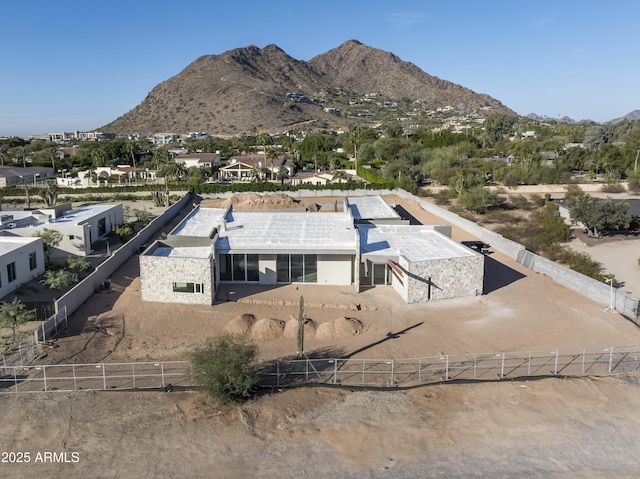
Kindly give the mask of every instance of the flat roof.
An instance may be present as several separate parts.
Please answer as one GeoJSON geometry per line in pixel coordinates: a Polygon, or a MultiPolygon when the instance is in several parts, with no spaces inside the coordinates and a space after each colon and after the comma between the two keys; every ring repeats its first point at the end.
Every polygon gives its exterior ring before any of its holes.
{"type": "Polygon", "coordinates": [[[29,244],[38,242],[41,238],[31,237],[9,236],[0,236],[0,255],[3,255],[9,253],[29,244]]]}
{"type": "Polygon", "coordinates": [[[356,247],[356,233],[350,215],[346,212],[333,213],[307,212],[284,212],[242,211],[240,212],[231,212],[227,217],[226,225],[221,229],[215,247],[220,253],[237,252],[258,253],[279,252],[283,253],[312,251],[316,253],[354,254],[356,247]]]}
{"type": "Polygon", "coordinates": [[[400,215],[387,203],[379,196],[367,196],[363,197],[348,197],[347,200],[349,207],[352,212],[353,218],[357,220],[364,219],[389,219],[387,218],[399,219],[400,215]]]}
{"type": "Polygon", "coordinates": [[[171,233],[171,235],[181,236],[210,237],[212,230],[222,224],[226,210],[225,208],[204,208],[198,207],[191,212],[171,233]]]}
{"type": "Polygon", "coordinates": [[[70,222],[74,224],[79,224],[101,213],[112,209],[119,204],[109,204],[107,205],[92,205],[66,212],[59,217],[52,220],[52,223],[63,223],[70,222]]]}
{"type": "Polygon", "coordinates": [[[192,246],[182,247],[160,246],[153,251],[152,256],[172,257],[183,258],[207,258],[211,255],[212,251],[210,246],[200,246],[196,247],[192,246]]]}
{"type": "Polygon", "coordinates": [[[470,249],[456,242],[444,235],[434,230],[432,226],[400,225],[362,225],[358,228],[360,236],[360,245],[362,256],[371,260],[383,260],[394,257],[403,256],[410,262],[430,261],[455,257],[471,257],[476,254],[470,249]]]}

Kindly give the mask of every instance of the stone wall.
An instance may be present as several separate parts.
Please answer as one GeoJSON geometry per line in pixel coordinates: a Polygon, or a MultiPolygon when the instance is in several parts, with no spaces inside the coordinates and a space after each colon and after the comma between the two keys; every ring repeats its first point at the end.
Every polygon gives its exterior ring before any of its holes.
{"type": "Polygon", "coordinates": [[[143,301],[190,304],[212,305],[215,295],[215,284],[212,277],[213,261],[212,257],[203,258],[165,257],[146,255],[140,255],[141,296],[143,301]],[[203,284],[202,292],[187,293],[183,292],[173,292],[173,282],[183,282],[199,284],[203,284]]]}
{"type": "Polygon", "coordinates": [[[395,276],[393,282],[396,290],[407,303],[420,303],[432,300],[471,296],[482,294],[484,270],[484,256],[479,253],[469,257],[460,257],[418,262],[409,262],[403,257],[399,257],[399,265],[404,273],[401,282],[395,276]]]}

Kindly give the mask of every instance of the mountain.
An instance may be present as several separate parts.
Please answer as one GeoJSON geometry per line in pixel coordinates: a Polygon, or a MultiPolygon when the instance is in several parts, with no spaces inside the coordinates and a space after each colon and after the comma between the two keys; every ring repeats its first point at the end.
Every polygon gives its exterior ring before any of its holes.
{"type": "Polygon", "coordinates": [[[384,115],[405,116],[407,110],[420,108],[425,111],[448,105],[474,112],[481,110],[516,115],[513,111],[488,95],[479,94],[457,84],[429,75],[411,63],[403,61],[391,53],[364,45],[356,40],[350,40],[336,48],[313,58],[308,62],[296,60],[275,45],[259,48],[255,46],[234,49],[219,55],[208,55],[200,57],[175,76],[157,85],[138,106],[100,129],[118,134],[203,131],[216,136],[229,136],[253,132],[275,133],[298,126],[311,125],[321,128],[348,126],[356,122],[381,121],[384,115]],[[361,102],[366,95],[369,101],[361,102]]]}
{"type": "Polygon", "coordinates": [[[605,123],[610,123],[614,124],[623,121],[627,120],[630,121],[635,121],[640,119],[640,110],[636,109],[622,117],[611,120],[605,123]]]}

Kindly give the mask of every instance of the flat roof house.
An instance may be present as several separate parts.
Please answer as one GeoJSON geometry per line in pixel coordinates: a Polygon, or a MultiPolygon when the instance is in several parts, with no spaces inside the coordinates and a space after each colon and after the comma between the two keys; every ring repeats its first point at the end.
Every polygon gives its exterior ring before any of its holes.
{"type": "Polygon", "coordinates": [[[64,203],[53,207],[27,211],[3,211],[0,217],[0,236],[12,236],[33,237],[35,233],[45,228],[59,231],[63,236],[62,240],[58,246],[54,248],[51,258],[63,258],[70,255],[87,256],[92,254],[92,244],[96,241],[107,236],[118,225],[124,224],[124,214],[122,204],[91,205],[73,210],[71,203],[64,203]]]}
{"type": "Polygon", "coordinates": [[[44,260],[43,243],[41,238],[5,237],[0,237],[0,297],[4,297],[17,289],[23,284],[28,282],[44,273],[45,267],[44,260]]]}
{"type": "Polygon", "coordinates": [[[164,239],[155,242],[140,257],[142,300],[195,304],[213,304],[219,283],[239,283],[269,285],[296,283],[311,283],[321,285],[353,285],[356,291],[373,286],[392,286],[407,303],[481,294],[483,282],[484,256],[450,239],[445,233],[451,229],[443,227],[409,225],[381,197],[346,198],[342,212],[238,211],[216,208],[195,208],[187,218],[164,239]]]}

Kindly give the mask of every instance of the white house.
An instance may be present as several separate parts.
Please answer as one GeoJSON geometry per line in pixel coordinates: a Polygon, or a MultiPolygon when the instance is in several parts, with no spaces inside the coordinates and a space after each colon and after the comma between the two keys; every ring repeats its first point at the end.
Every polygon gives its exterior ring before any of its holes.
{"type": "Polygon", "coordinates": [[[44,260],[43,243],[41,238],[6,237],[0,236],[0,297],[4,297],[20,287],[23,284],[28,282],[44,273],[45,267],[44,260]]]}
{"type": "Polygon", "coordinates": [[[216,208],[195,208],[185,220],[164,239],[155,242],[140,257],[141,292],[143,301],[196,304],[213,304],[219,283],[232,283],[268,285],[308,283],[319,285],[353,285],[357,292],[364,287],[392,286],[407,303],[481,294],[483,287],[484,256],[452,240],[443,232],[451,229],[429,226],[410,226],[379,197],[347,198],[342,212],[238,211],[216,208]]]}
{"type": "Polygon", "coordinates": [[[32,237],[38,232],[46,228],[59,231],[63,237],[59,245],[55,248],[50,258],[63,258],[70,255],[87,256],[92,254],[94,242],[105,237],[114,230],[116,226],[124,224],[124,214],[122,204],[92,205],[73,210],[71,202],[47,208],[29,211],[3,211],[0,217],[0,236],[10,236],[32,237]]]}

